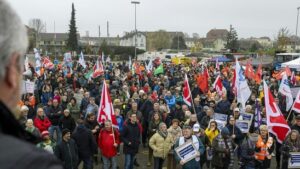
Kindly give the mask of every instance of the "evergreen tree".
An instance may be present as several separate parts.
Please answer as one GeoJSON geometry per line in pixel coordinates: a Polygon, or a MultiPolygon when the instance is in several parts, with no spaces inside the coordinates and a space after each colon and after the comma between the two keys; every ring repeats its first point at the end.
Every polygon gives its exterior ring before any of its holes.
{"type": "Polygon", "coordinates": [[[227,50],[228,49],[229,49],[231,53],[232,52],[237,52],[238,48],[238,38],[236,30],[230,25],[230,30],[228,34],[227,35],[227,42],[225,46],[227,50]]]}
{"type": "Polygon", "coordinates": [[[186,46],[184,38],[181,36],[177,37],[176,35],[172,40],[171,49],[178,49],[178,45],[179,47],[179,49],[187,49],[187,46],[186,46]]]}
{"type": "Polygon", "coordinates": [[[77,31],[75,17],[75,10],[74,5],[72,2],[72,7],[71,18],[69,28],[69,32],[67,44],[68,49],[72,51],[77,51],[78,49],[78,48],[77,31]]]}

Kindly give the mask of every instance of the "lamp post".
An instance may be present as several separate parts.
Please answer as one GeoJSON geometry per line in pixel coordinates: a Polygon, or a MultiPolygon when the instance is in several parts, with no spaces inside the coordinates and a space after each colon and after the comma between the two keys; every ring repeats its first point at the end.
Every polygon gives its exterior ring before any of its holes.
{"type": "Polygon", "coordinates": [[[297,7],[297,16],[296,29],[296,38],[297,36],[298,29],[298,25],[299,11],[300,7],[297,7]]]}
{"type": "Polygon", "coordinates": [[[138,1],[131,1],[131,4],[134,4],[135,8],[135,39],[134,37],[135,41],[134,39],[135,43],[135,58],[137,61],[137,35],[136,20],[136,5],[141,3],[138,1]]]}

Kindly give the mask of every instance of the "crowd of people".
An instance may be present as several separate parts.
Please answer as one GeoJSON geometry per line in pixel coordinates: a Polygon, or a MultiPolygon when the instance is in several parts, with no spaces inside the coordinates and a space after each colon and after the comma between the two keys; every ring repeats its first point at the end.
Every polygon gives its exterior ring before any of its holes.
{"type": "MultiPolygon", "coordinates": [[[[71,68],[62,62],[49,69],[45,68],[41,74],[34,71],[32,66],[30,75],[23,76],[23,80],[29,80],[35,83],[34,93],[24,93],[21,98],[17,96],[20,91],[19,80],[22,75],[24,63],[20,56],[26,52],[26,36],[19,18],[4,1],[0,0],[0,10],[6,15],[0,15],[0,38],[7,37],[5,44],[0,40],[0,56],[5,59],[0,68],[0,133],[0,160],[1,168],[54,168],[77,169],[79,164],[83,162],[83,169],[92,169],[95,163],[102,163],[103,169],[116,168],[132,169],[140,165],[137,159],[140,147],[148,148],[148,161],[146,165],[155,169],[162,169],[166,160],[174,160],[185,169],[199,169],[205,167],[219,169],[265,169],[270,168],[272,156],[276,156],[277,168],[287,169],[291,152],[300,152],[300,117],[293,114],[287,119],[292,130],[282,144],[278,141],[275,136],[269,133],[266,123],[266,112],[262,87],[262,82],[258,83],[253,79],[247,79],[252,93],[244,108],[237,101],[232,86],[232,81],[234,69],[232,63],[224,63],[218,70],[213,63],[199,64],[195,63],[187,65],[157,62],[153,63],[155,67],[163,66],[163,71],[155,73],[145,69],[147,63],[136,61],[131,65],[124,62],[116,64],[109,62],[103,62],[104,70],[100,76],[92,78],[87,75],[99,59],[89,60],[85,68],[74,57],[71,68]],[[107,84],[111,98],[118,126],[113,126],[112,121],[108,120],[100,124],[97,119],[103,83],[107,84]],[[195,149],[195,156],[186,162],[175,150],[190,142],[195,149]],[[236,121],[242,118],[241,113],[254,114],[249,131],[245,133],[236,125],[236,121]],[[189,80],[192,102],[190,106],[186,103],[183,92],[185,73],[189,80]],[[220,94],[212,87],[212,83],[219,74],[225,90],[220,94]],[[204,72],[208,71],[207,90],[200,86],[198,75],[204,72]],[[226,115],[225,126],[221,126],[215,118],[216,114],[226,115]],[[257,113],[258,111],[262,119],[259,125],[255,125],[257,113]],[[124,164],[119,165],[120,154],[124,154],[124,164]],[[14,109],[18,101],[18,111],[14,109]],[[101,161],[98,161],[100,153],[101,161]]],[[[267,83],[277,103],[286,119],[289,115],[285,108],[285,99],[278,91],[280,81],[272,77],[274,70],[268,68],[264,68],[261,76],[267,83]]]]}
{"type": "MultiPolygon", "coordinates": [[[[24,94],[20,103],[22,114],[20,121],[26,130],[37,136],[41,136],[44,140],[38,146],[55,154],[63,163],[66,168],[76,168],[82,160],[85,168],[93,168],[93,162],[98,163],[97,156],[99,149],[104,169],[121,167],[127,169],[131,169],[134,165],[139,166],[136,156],[139,151],[139,146],[148,147],[148,167],[152,166],[156,169],[161,169],[169,153],[174,153],[174,158],[184,168],[200,168],[204,166],[218,169],[225,168],[269,168],[272,154],[276,154],[277,168],[287,168],[287,163],[289,156],[289,152],[299,151],[299,143],[300,116],[291,115],[289,123],[293,129],[282,146],[277,140],[275,136],[269,133],[266,124],[264,102],[261,85],[253,79],[248,79],[248,83],[253,92],[247,102],[245,108],[238,104],[232,88],[233,68],[233,63],[223,64],[218,71],[214,63],[189,65],[155,62],[157,67],[162,63],[164,71],[157,75],[144,69],[148,63],[136,61],[132,66],[125,62],[116,64],[108,62],[103,63],[104,67],[103,73],[95,78],[91,78],[86,75],[99,60],[95,59],[87,62],[87,67],[83,68],[75,59],[73,63],[72,72],[63,62],[52,69],[44,69],[43,74],[39,76],[33,71],[30,77],[26,76],[23,78],[34,80],[36,88],[34,94],[24,94]],[[104,80],[108,85],[116,119],[119,127],[112,127],[112,121],[106,121],[103,125],[97,121],[98,112],[102,88],[104,80]],[[220,96],[213,87],[209,87],[205,92],[199,87],[198,74],[207,71],[209,75],[208,86],[212,85],[217,75],[221,75],[222,83],[225,89],[220,96]],[[194,144],[198,152],[197,157],[187,162],[183,161],[174,150],[189,140],[194,144]],[[243,118],[242,113],[254,114],[248,134],[243,132],[235,124],[236,120],[243,118]],[[184,77],[185,73],[188,76],[193,104],[189,107],[185,102],[183,97],[184,77]],[[226,126],[220,127],[214,116],[216,113],[226,115],[227,122],[226,126]],[[262,118],[260,126],[255,125],[255,111],[259,111],[262,118]],[[125,166],[118,166],[118,159],[121,152],[125,154],[125,166]],[[69,70],[66,74],[65,69],[69,70]]],[[[273,70],[264,67],[262,77],[268,84],[281,110],[286,118],[288,112],[285,111],[285,99],[278,93],[279,81],[272,77],[273,70]]]]}

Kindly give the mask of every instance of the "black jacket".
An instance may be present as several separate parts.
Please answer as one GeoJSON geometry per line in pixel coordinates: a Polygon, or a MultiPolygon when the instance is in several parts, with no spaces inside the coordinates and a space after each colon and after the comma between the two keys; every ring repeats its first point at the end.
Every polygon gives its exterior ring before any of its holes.
{"type": "Polygon", "coordinates": [[[121,140],[123,141],[124,145],[123,150],[124,154],[133,154],[133,155],[138,153],[138,150],[140,142],[140,134],[141,132],[139,127],[137,123],[134,124],[132,123],[128,120],[129,121],[126,121],[123,127],[123,131],[121,133],[121,140]]]}
{"type": "Polygon", "coordinates": [[[95,140],[90,130],[85,127],[82,125],[77,127],[72,135],[72,137],[75,141],[78,147],[79,157],[81,159],[85,159],[90,157],[97,153],[97,145],[95,140]]]}
{"type": "Polygon", "coordinates": [[[49,114],[47,115],[52,125],[55,126],[59,125],[59,120],[63,115],[62,116],[63,112],[63,111],[61,107],[62,106],[56,106],[58,107],[51,106],[49,112],[49,114]]]}
{"type": "Polygon", "coordinates": [[[76,144],[74,140],[72,139],[71,138],[68,142],[64,141],[64,140],[57,145],[55,149],[55,154],[59,160],[60,159],[62,161],[64,168],[65,169],[77,169],[78,161],[79,163],[78,156],[78,149],[76,144]]]}
{"type": "Polygon", "coordinates": [[[62,169],[60,162],[56,158],[56,157],[48,153],[41,149],[37,148],[34,144],[40,141],[32,135],[25,131],[14,117],[8,108],[1,102],[0,103],[0,163],[0,168],[3,169],[62,169]]]}
{"type": "Polygon", "coordinates": [[[59,126],[61,130],[66,129],[66,128],[70,130],[72,134],[76,126],[76,124],[74,118],[69,115],[70,116],[65,117],[67,116],[62,116],[59,121],[59,126]]]}

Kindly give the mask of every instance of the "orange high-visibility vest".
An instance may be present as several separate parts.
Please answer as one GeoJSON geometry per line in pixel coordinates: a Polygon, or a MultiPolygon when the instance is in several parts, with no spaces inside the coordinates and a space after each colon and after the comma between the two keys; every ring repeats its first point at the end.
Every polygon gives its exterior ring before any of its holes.
{"type": "Polygon", "coordinates": [[[257,159],[262,161],[265,160],[266,156],[270,155],[269,154],[267,150],[272,146],[273,142],[273,138],[271,137],[269,137],[267,142],[265,143],[260,135],[256,144],[257,149],[258,148],[260,148],[260,152],[256,152],[255,155],[257,159]]]}

